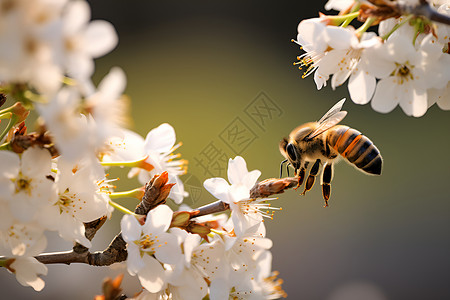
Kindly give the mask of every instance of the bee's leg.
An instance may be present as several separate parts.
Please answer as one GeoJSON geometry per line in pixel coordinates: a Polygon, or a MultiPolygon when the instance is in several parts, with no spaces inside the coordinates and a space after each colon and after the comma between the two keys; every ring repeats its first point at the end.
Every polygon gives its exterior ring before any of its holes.
{"type": "Polygon", "coordinates": [[[315,177],[317,174],[319,170],[320,164],[320,159],[317,159],[313,166],[312,166],[308,177],[305,186],[305,188],[302,194],[303,195],[313,187],[315,181],[315,177]]]}
{"type": "Polygon", "coordinates": [[[288,159],[286,159],[282,161],[280,165],[280,178],[282,178],[283,168],[284,163],[288,162],[288,159]]]}
{"type": "Polygon", "coordinates": [[[298,182],[297,187],[294,188],[296,189],[301,186],[304,180],[305,176],[305,171],[308,166],[309,162],[305,162],[303,166],[299,169],[298,170],[297,174],[294,175],[298,176],[298,182]]]}
{"type": "Polygon", "coordinates": [[[322,175],[322,187],[323,197],[325,201],[325,203],[324,207],[328,207],[328,201],[330,197],[331,191],[331,187],[330,183],[332,179],[333,167],[334,166],[330,163],[326,163],[323,170],[322,175]]]}

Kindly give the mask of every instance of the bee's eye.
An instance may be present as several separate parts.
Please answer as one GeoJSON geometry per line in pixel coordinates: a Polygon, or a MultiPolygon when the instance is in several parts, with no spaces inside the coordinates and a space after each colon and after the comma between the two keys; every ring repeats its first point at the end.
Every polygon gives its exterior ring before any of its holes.
{"type": "Polygon", "coordinates": [[[291,143],[289,143],[286,148],[287,153],[290,159],[294,162],[297,160],[297,157],[295,149],[293,144],[291,143]]]}

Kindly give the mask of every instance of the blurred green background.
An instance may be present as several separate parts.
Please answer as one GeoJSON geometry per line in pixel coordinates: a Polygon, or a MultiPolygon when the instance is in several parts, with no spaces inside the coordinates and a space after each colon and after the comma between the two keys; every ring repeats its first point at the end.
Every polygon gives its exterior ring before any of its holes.
{"type": "MultiPolygon", "coordinates": [[[[206,178],[218,176],[225,177],[226,157],[244,156],[250,169],[262,170],[261,179],[278,176],[281,159],[278,142],[295,127],[305,122],[319,119],[338,100],[348,96],[346,85],[334,91],[327,87],[317,92],[312,76],[301,80],[301,72],[291,64],[301,52],[289,39],[296,38],[298,21],[318,15],[326,1],[117,1],[91,0],[93,18],[111,21],[119,33],[120,44],[111,54],[97,60],[96,83],[114,66],[121,66],[127,74],[128,84],[126,92],[132,99],[133,129],[144,136],[151,129],[166,121],[175,127],[178,141],[184,142],[179,151],[189,162],[188,174],[182,177],[191,195],[185,202],[193,208],[216,200],[200,187],[206,178]],[[205,153],[216,153],[215,162],[207,160],[205,153]]],[[[279,270],[288,299],[367,300],[401,299],[450,299],[450,180],[450,113],[433,107],[421,118],[406,117],[399,108],[388,114],[375,113],[369,105],[359,106],[348,100],[343,108],[349,112],[343,123],[359,130],[371,138],[383,154],[384,166],[382,177],[367,176],[342,161],[335,168],[330,206],[324,209],[320,186],[316,185],[306,196],[299,196],[300,190],[283,193],[274,204],[283,208],[272,221],[266,221],[267,235],[273,242],[273,270],[279,270]]],[[[82,265],[50,265],[44,290],[39,293],[20,286],[12,275],[1,272],[0,287],[5,298],[40,299],[90,299],[100,292],[103,278],[127,271],[123,264],[109,268],[99,268],[82,265]]],[[[119,229],[120,212],[116,212],[113,218],[99,233],[93,243],[96,250],[103,249],[119,229]]],[[[138,278],[125,275],[124,290],[130,296],[139,290],[138,278]]],[[[67,250],[71,243],[62,242],[53,234],[49,234],[49,250],[67,250]]],[[[124,172],[120,172],[120,189],[133,188],[137,182],[125,180],[124,172]]],[[[133,208],[137,201],[123,200],[126,206],[133,208]]]]}

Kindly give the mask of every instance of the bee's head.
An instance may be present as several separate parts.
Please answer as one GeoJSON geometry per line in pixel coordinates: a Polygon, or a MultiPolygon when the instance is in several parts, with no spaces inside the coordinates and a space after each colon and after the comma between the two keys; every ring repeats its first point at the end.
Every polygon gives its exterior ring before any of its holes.
{"type": "Polygon", "coordinates": [[[294,144],[289,142],[286,138],[283,138],[280,142],[279,146],[281,154],[288,159],[289,162],[294,168],[296,170],[300,168],[300,156],[297,150],[297,148],[294,144]]]}

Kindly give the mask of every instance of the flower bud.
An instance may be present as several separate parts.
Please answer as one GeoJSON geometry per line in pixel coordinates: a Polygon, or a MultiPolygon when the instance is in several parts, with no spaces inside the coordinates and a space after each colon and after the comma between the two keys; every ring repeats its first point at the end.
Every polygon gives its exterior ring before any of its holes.
{"type": "Polygon", "coordinates": [[[177,227],[184,228],[188,226],[191,215],[189,212],[185,211],[181,211],[177,212],[174,212],[172,220],[170,227],[177,227]]]}

